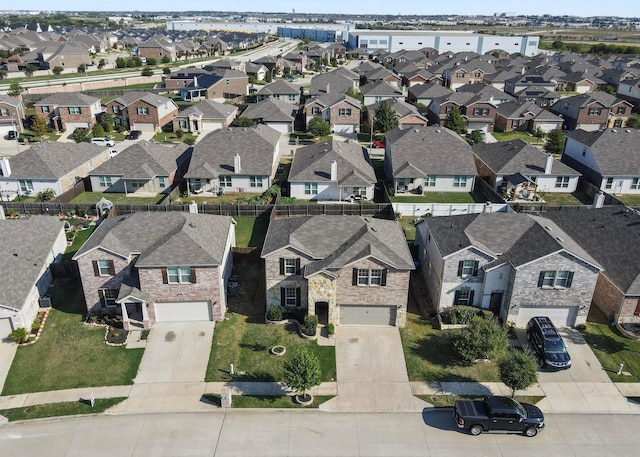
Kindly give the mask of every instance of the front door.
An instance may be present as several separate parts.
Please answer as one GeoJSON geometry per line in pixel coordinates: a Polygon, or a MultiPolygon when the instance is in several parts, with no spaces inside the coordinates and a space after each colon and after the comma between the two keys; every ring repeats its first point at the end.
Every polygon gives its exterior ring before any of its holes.
{"type": "Polygon", "coordinates": [[[326,326],[329,322],[329,314],[328,310],[329,306],[328,302],[316,302],[315,306],[316,314],[318,317],[318,323],[326,326]]]}
{"type": "Polygon", "coordinates": [[[500,308],[502,304],[503,293],[501,292],[497,292],[499,293],[491,293],[489,307],[490,310],[495,313],[499,312],[500,308]]]}

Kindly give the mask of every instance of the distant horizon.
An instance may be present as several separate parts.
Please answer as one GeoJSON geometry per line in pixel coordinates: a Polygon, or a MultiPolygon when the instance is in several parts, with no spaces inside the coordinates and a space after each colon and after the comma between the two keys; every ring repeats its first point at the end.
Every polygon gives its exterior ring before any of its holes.
{"type": "MultiPolygon", "coordinates": [[[[387,2],[380,0],[370,0],[365,7],[370,11],[352,11],[358,7],[351,3],[335,0],[326,0],[320,5],[299,4],[285,0],[271,0],[267,6],[262,0],[235,0],[233,10],[222,10],[212,9],[210,2],[203,0],[192,0],[187,11],[204,13],[214,11],[244,13],[273,13],[288,14],[295,10],[296,14],[321,14],[417,16],[494,16],[495,14],[512,13],[517,16],[542,16],[603,17],[640,18],[640,3],[636,0],[620,0],[613,5],[599,0],[582,0],[577,7],[573,2],[560,3],[554,0],[539,0],[534,4],[515,4],[510,0],[493,0],[489,6],[475,0],[458,0],[454,5],[446,4],[400,4],[390,8],[387,2]],[[624,10],[624,15],[619,14],[624,10]]],[[[30,12],[63,12],[147,13],[152,12],[182,14],[185,10],[175,10],[175,2],[168,0],[141,0],[136,3],[136,10],[130,10],[131,2],[127,0],[111,0],[109,10],[75,0],[58,0],[55,8],[51,8],[51,2],[43,0],[31,0],[28,8],[2,11],[7,12],[19,11],[30,12]]]]}

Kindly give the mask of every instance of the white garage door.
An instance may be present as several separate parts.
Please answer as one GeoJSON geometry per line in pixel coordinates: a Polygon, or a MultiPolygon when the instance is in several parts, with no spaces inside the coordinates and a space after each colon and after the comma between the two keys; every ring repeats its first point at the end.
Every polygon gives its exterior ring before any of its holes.
{"type": "Polygon", "coordinates": [[[143,132],[154,132],[155,130],[155,125],[152,123],[134,123],[131,128],[131,130],[139,130],[143,132]]]}
{"type": "Polygon", "coordinates": [[[266,126],[267,125],[275,130],[279,131],[281,133],[290,133],[291,131],[291,123],[266,122],[266,126]]]}
{"type": "Polygon", "coordinates": [[[355,125],[343,124],[335,124],[334,127],[334,132],[337,133],[356,133],[356,127],[355,125]]]}
{"type": "Polygon", "coordinates": [[[202,122],[202,130],[208,131],[212,131],[220,129],[223,127],[223,124],[219,122],[203,121],[202,122]]]}
{"type": "Polygon", "coordinates": [[[0,318],[0,340],[2,340],[8,338],[12,331],[12,329],[11,322],[9,318],[0,318]]]}
{"type": "Polygon", "coordinates": [[[68,132],[72,132],[77,128],[89,128],[89,126],[87,122],[79,122],[73,123],[69,122],[67,123],[66,124],[66,129],[68,132]]]}
{"type": "Polygon", "coordinates": [[[18,129],[10,124],[8,125],[0,125],[0,135],[2,138],[2,139],[7,135],[9,131],[13,130],[17,130],[18,129]]]}
{"type": "Polygon", "coordinates": [[[476,130],[480,130],[486,132],[484,133],[488,133],[488,128],[490,124],[486,123],[470,122],[468,125],[468,131],[470,132],[476,130]]]}
{"type": "Polygon", "coordinates": [[[208,321],[212,320],[210,306],[209,302],[181,302],[155,303],[156,319],[157,322],[175,322],[198,321],[208,321]]]}
{"type": "Polygon", "coordinates": [[[395,325],[396,313],[396,306],[375,305],[340,305],[340,325],[395,325]]]}
{"type": "Polygon", "coordinates": [[[546,316],[550,318],[556,327],[574,327],[577,315],[578,307],[574,306],[572,307],[521,307],[517,316],[516,323],[516,327],[525,327],[528,322],[532,317],[541,316],[546,316]]]}
{"type": "Polygon", "coordinates": [[[556,123],[540,123],[535,125],[545,132],[549,132],[549,131],[561,128],[562,127],[561,123],[560,125],[556,123]]]}

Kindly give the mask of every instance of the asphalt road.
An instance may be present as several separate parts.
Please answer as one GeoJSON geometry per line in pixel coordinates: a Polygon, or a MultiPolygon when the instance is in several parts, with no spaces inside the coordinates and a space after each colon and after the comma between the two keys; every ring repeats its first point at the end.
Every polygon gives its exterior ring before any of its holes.
{"type": "Polygon", "coordinates": [[[548,415],[546,429],[533,439],[518,435],[485,434],[473,437],[456,429],[449,409],[419,413],[330,413],[296,410],[287,411],[223,410],[201,413],[99,416],[0,425],[0,447],[3,455],[18,455],[22,457],[125,456],[273,456],[318,457],[341,456],[386,456],[497,456],[501,457],[542,455],[546,457],[637,456],[640,439],[640,415],[548,415]]]}

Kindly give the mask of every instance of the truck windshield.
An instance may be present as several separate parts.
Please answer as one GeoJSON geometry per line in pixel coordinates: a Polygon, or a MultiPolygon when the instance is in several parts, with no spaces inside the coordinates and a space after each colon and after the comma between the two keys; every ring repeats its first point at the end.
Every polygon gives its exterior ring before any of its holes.
{"type": "Polygon", "coordinates": [[[521,404],[514,400],[514,405],[519,414],[523,417],[526,418],[527,416],[526,412],[524,408],[521,404]]]}
{"type": "Polygon", "coordinates": [[[562,340],[560,339],[547,339],[545,343],[545,350],[549,352],[564,352],[567,350],[566,349],[562,340]]]}

